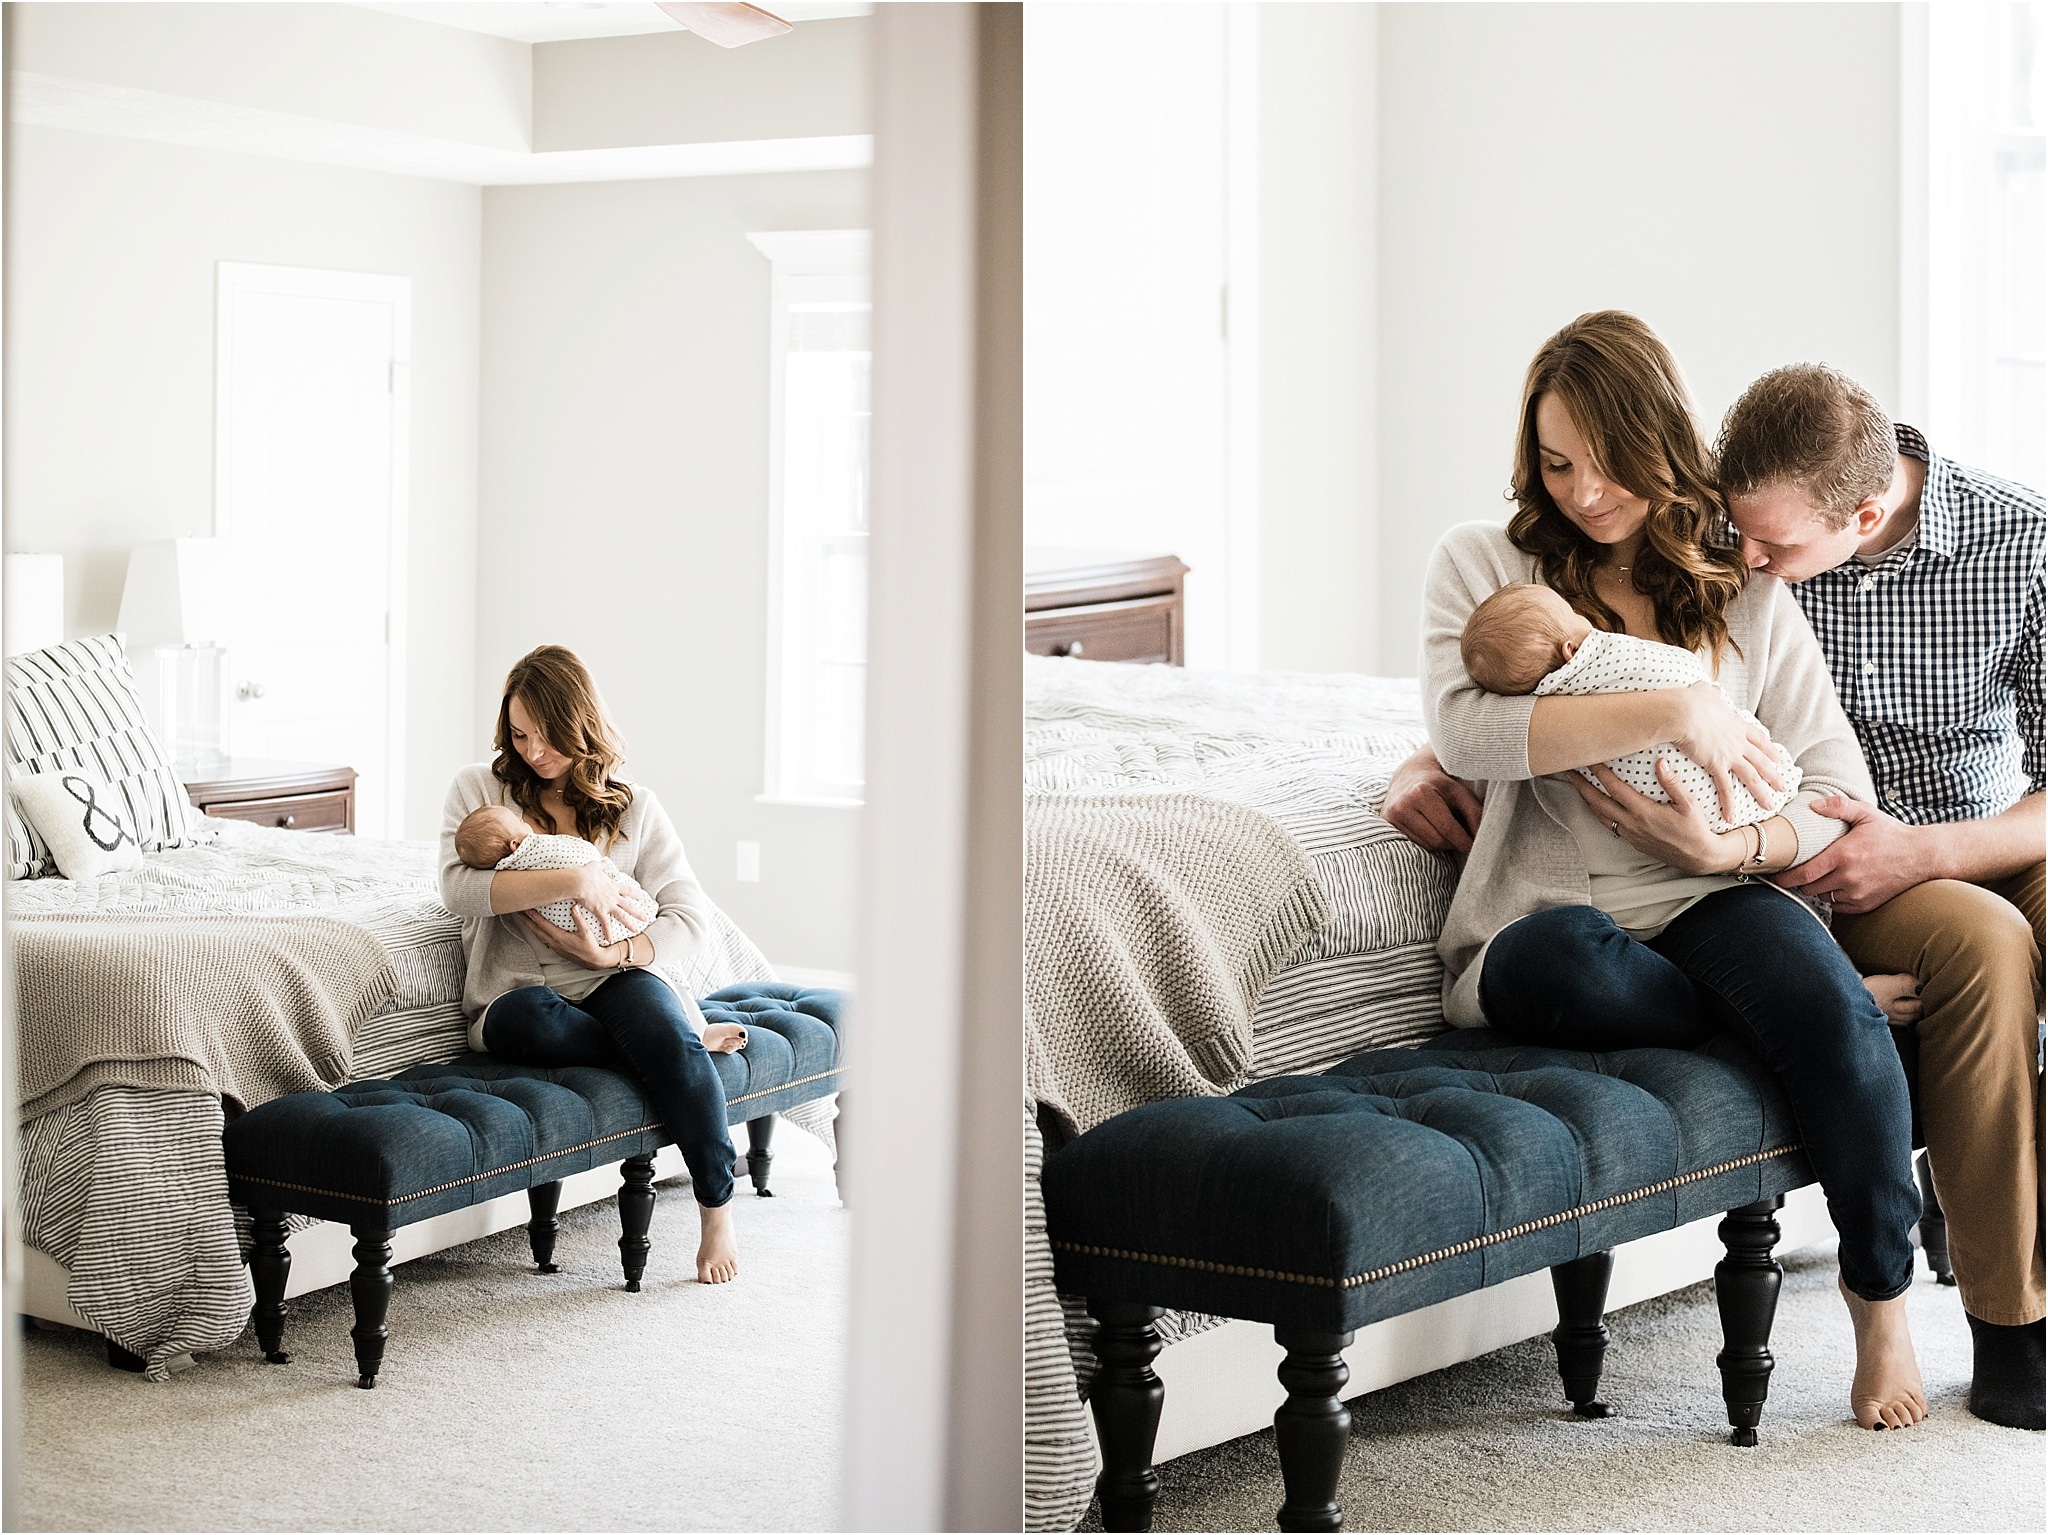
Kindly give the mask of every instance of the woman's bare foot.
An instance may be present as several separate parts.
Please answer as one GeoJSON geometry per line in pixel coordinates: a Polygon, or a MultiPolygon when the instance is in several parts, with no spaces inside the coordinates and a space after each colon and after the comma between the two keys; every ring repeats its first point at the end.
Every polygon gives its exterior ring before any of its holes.
{"type": "Polygon", "coordinates": [[[1918,994],[1916,977],[1910,973],[1863,976],[1863,982],[1878,1006],[1893,1025],[1909,1025],[1919,1020],[1923,1010],[1923,1004],[1918,994]]]}
{"type": "Polygon", "coordinates": [[[1852,1410],[1861,1428],[1904,1428],[1925,1419],[1928,1410],[1921,1377],[1909,1334],[1904,1295],[1878,1303],[1858,1297],[1837,1279],[1854,1325],[1857,1358],[1851,1393],[1852,1410]]]}
{"type": "Polygon", "coordinates": [[[747,1031],[743,1026],[729,1023],[711,1023],[706,1026],[702,1038],[705,1049],[711,1053],[730,1053],[743,1049],[747,1042],[747,1031]]]}
{"type": "Polygon", "coordinates": [[[724,1283],[736,1278],[738,1271],[737,1247],[732,1230],[730,1203],[713,1209],[699,1204],[700,1226],[700,1243],[696,1264],[698,1281],[705,1284],[724,1283]]]}

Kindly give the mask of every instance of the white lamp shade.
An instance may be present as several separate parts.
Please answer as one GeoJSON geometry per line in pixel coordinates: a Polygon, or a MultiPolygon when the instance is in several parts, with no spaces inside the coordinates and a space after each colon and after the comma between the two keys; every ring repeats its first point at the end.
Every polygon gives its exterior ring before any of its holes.
{"type": "Polygon", "coordinates": [[[63,556],[55,554],[22,554],[10,552],[4,555],[4,591],[0,591],[0,606],[4,606],[4,638],[0,638],[0,648],[7,655],[17,655],[61,643],[64,638],[63,556]]]}
{"type": "Polygon", "coordinates": [[[131,549],[118,624],[131,654],[152,645],[222,643],[232,638],[235,594],[238,587],[239,552],[231,540],[212,538],[184,538],[144,542],[131,549]]]}

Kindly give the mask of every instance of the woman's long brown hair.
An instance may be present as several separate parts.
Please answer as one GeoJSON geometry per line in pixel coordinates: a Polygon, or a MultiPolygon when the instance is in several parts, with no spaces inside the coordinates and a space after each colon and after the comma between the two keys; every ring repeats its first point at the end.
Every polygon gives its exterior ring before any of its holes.
{"type": "Polygon", "coordinates": [[[509,706],[516,695],[547,746],[570,761],[562,783],[564,802],[575,818],[576,834],[604,849],[617,839],[633,794],[629,786],[612,775],[623,761],[623,743],[605,711],[590,673],[578,657],[565,647],[549,645],[535,649],[515,663],[505,680],[494,740],[497,753],[491,768],[529,822],[542,829],[554,824],[541,805],[542,782],[513,745],[509,706]]]}
{"type": "Polygon", "coordinates": [[[1750,574],[1737,549],[1721,538],[1726,516],[1684,382],[1672,355],[1646,323],[1622,311],[1583,314],[1543,343],[1526,373],[1510,494],[1517,507],[1507,526],[1511,543],[1537,558],[1543,579],[1596,627],[1621,632],[1625,622],[1595,589],[1595,566],[1602,547],[1572,524],[1544,487],[1536,424],[1537,400],[1555,393],[1608,481],[1649,502],[1642,547],[1630,572],[1636,589],[1652,598],[1660,638],[1690,650],[1708,649],[1717,671],[1722,648],[1731,644],[1725,613],[1750,574]]]}

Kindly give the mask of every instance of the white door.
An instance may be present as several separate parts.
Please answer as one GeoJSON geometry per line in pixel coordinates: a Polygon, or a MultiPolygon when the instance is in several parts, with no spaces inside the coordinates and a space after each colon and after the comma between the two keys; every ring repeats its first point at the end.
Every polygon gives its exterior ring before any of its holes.
{"type": "Polygon", "coordinates": [[[234,757],[348,764],[358,770],[357,830],[372,837],[400,835],[402,741],[403,574],[410,279],[224,262],[219,265],[215,533],[233,539],[248,566],[247,605],[228,643],[226,746],[234,757]]]}

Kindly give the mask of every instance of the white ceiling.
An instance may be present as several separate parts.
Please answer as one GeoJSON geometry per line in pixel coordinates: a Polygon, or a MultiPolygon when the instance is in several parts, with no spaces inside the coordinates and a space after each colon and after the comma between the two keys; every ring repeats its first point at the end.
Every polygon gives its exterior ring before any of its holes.
{"type": "MultiPolygon", "coordinates": [[[[530,43],[641,34],[684,30],[649,0],[410,0],[361,0],[365,8],[530,43]]],[[[762,7],[791,22],[869,15],[873,4],[853,0],[849,3],[794,3],[766,0],[762,7]]]]}

